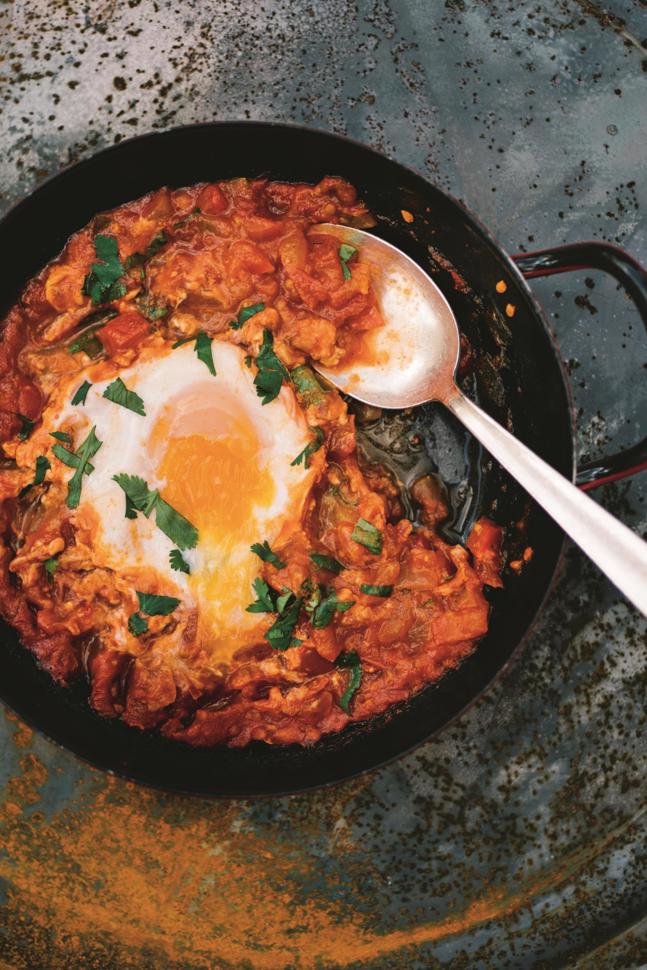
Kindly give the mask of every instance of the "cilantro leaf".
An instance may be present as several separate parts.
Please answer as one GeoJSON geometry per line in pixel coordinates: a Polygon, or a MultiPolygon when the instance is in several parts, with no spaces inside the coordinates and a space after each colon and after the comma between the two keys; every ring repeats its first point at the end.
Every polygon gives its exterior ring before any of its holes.
{"type": "Polygon", "coordinates": [[[256,360],[258,371],[254,380],[258,396],[262,397],[262,404],[266,405],[276,398],[280,391],[283,380],[289,381],[289,374],[285,367],[276,355],[273,349],[273,336],[271,330],[265,329],[263,335],[263,342],[256,360]]]}
{"type": "Polygon", "coordinates": [[[120,280],[124,273],[124,268],[119,259],[118,244],[115,237],[102,235],[97,235],[94,240],[95,255],[99,261],[92,264],[89,273],[85,276],[82,292],[89,297],[94,305],[114,301],[126,293],[126,285],[120,280]]]}
{"type": "Polygon", "coordinates": [[[213,359],[212,348],[212,340],[205,331],[199,331],[196,337],[195,350],[197,357],[205,364],[212,375],[216,377],[216,370],[213,359]]]}
{"type": "Polygon", "coordinates": [[[342,269],[343,276],[345,280],[351,279],[351,271],[348,265],[348,261],[357,253],[357,249],[351,245],[345,244],[340,245],[338,253],[342,269]]]}
{"type": "Polygon", "coordinates": [[[257,597],[256,601],[246,607],[246,611],[251,613],[270,612],[275,612],[276,606],[274,591],[269,586],[261,577],[257,577],[252,584],[257,597]]]}
{"type": "Polygon", "coordinates": [[[172,549],[169,554],[169,561],[172,569],[178,571],[188,574],[191,572],[189,564],[187,563],[179,549],[172,549]]]}
{"type": "Polygon", "coordinates": [[[265,309],[265,303],[259,303],[257,304],[242,308],[238,313],[236,321],[231,321],[229,325],[231,329],[236,330],[241,329],[245,322],[253,316],[265,309]]]}
{"type": "Polygon", "coordinates": [[[316,553],[310,553],[310,559],[321,569],[323,569],[337,575],[345,568],[338,560],[333,557],[316,553]]]}
{"type": "Polygon", "coordinates": [[[72,443],[72,438],[68,433],[64,432],[60,432],[56,431],[57,432],[50,432],[50,436],[60,441],[70,444],[72,443]]]}
{"type": "Polygon", "coordinates": [[[354,601],[337,601],[336,590],[330,589],[314,610],[312,614],[312,624],[314,628],[319,629],[327,627],[332,620],[335,612],[345,612],[354,605],[354,601]]]}
{"type": "Polygon", "coordinates": [[[311,430],[316,434],[314,438],[291,463],[291,466],[296,466],[302,463],[307,470],[310,466],[310,459],[321,447],[325,439],[325,435],[321,428],[317,427],[311,430]]]}
{"type": "Polygon", "coordinates": [[[353,696],[359,688],[362,680],[362,670],[360,658],[356,651],[352,650],[345,653],[340,654],[335,662],[338,667],[345,668],[350,670],[350,675],[347,687],[339,699],[339,705],[346,713],[350,713],[350,702],[353,696]]]}
{"type": "Polygon", "coordinates": [[[365,594],[377,597],[390,597],[394,589],[392,585],[375,585],[362,583],[360,586],[360,591],[365,594]]]}
{"type": "Polygon", "coordinates": [[[95,431],[95,427],[93,426],[84,442],[76,452],[80,460],[72,478],[68,482],[68,491],[66,503],[69,508],[73,509],[78,507],[80,500],[82,480],[85,473],[90,458],[94,456],[103,443],[96,436],[95,431]]]}
{"type": "Polygon", "coordinates": [[[121,378],[117,377],[112,383],[107,386],[103,393],[103,397],[110,401],[134,412],[142,416],[146,415],[143,399],[135,392],[129,390],[121,378]]]}
{"type": "Polygon", "coordinates": [[[252,552],[256,554],[262,560],[270,563],[280,570],[286,568],[286,564],[272,551],[267,539],[262,544],[258,543],[254,543],[250,548],[252,552]]]}
{"type": "Polygon", "coordinates": [[[302,602],[301,597],[296,597],[292,603],[288,608],[284,608],[274,623],[265,633],[265,637],[273,648],[283,651],[287,649],[291,646],[296,645],[292,635],[295,627],[297,623],[302,602]]]}
{"type": "Polygon", "coordinates": [[[85,380],[83,383],[77,390],[72,398],[70,403],[73,405],[85,404],[88,392],[92,385],[89,381],[85,380]]]}
{"type": "Polygon", "coordinates": [[[128,630],[135,636],[139,636],[148,631],[148,624],[146,620],[137,613],[133,613],[129,618],[128,623],[128,630]]]}
{"type": "Polygon", "coordinates": [[[363,518],[359,518],[351,534],[351,539],[366,547],[370,551],[377,555],[381,553],[383,545],[383,535],[375,526],[363,518]]]}
{"type": "Polygon", "coordinates": [[[141,266],[155,255],[168,241],[168,237],[164,230],[160,230],[151,240],[143,253],[138,251],[133,253],[127,257],[124,264],[127,271],[136,266],[141,266]]]}
{"type": "Polygon", "coordinates": [[[136,591],[139,602],[140,611],[148,615],[168,615],[174,611],[181,601],[177,598],[163,595],[151,594],[139,591],[136,591]]]}
{"type": "Polygon", "coordinates": [[[148,517],[154,509],[156,516],[156,526],[181,550],[195,547],[198,540],[198,531],[187,519],[161,498],[157,490],[150,491],[147,484],[141,477],[121,473],[113,476],[113,480],[120,486],[125,493],[127,498],[125,515],[129,518],[135,518],[134,511],[139,511],[148,517]]]}
{"type": "Polygon", "coordinates": [[[44,569],[47,573],[51,581],[55,573],[59,566],[58,557],[50,557],[43,562],[44,569]]]}
{"type": "MultiPolygon", "coordinates": [[[[78,454],[69,450],[58,444],[52,446],[52,453],[65,465],[77,469],[81,460],[78,454]]],[[[89,474],[94,470],[94,466],[87,462],[85,468],[85,474],[89,474]]]]}
{"type": "Polygon", "coordinates": [[[21,440],[26,440],[32,432],[34,425],[34,421],[20,413],[16,413],[21,422],[21,428],[17,436],[21,440]]]}
{"type": "Polygon", "coordinates": [[[38,456],[36,459],[34,478],[32,482],[26,485],[20,490],[19,497],[24,496],[34,486],[42,484],[44,480],[46,471],[51,467],[49,459],[44,456],[38,456]]]}

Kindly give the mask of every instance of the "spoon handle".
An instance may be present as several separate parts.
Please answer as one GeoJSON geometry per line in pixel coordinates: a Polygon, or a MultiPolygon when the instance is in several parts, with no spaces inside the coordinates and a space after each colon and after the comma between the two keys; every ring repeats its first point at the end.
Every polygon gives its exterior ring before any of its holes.
{"type": "Polygon", "coordinates": [[[503,428],[456,388],[443,400],[447,407],[500,463],[548,513],[614,584],[643,614],[647,615],[647,543],[576,487],[503,428]]]}

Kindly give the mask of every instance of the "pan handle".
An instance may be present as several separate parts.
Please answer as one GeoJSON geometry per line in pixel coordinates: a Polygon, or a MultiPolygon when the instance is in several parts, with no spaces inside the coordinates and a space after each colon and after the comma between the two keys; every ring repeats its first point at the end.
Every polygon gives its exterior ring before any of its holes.
{"type": "MultiPolygon", "coordinates": [[[[608,244],[592,242],[576,243],[530,253],[519,254],[512,257],[524,277],[528,279],[584,269],[593,269],[607,272],[619,282],[634,303],[647,330],[647,273],[641,265],[622,249],[608,244]]],[[[630,476],[647,468],[647,438],[610,456],[586,463],[578,469],[576,483],[582,490],[591,490],[603,484],[630,476]]]]}

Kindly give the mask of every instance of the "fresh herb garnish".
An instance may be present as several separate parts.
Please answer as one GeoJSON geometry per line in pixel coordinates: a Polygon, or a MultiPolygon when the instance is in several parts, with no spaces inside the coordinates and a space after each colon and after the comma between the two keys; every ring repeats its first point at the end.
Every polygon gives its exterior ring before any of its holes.
{"type": "Polygon", "coordinates": [[[345,280],[351,279],[351,271],[348,265],[348,261],[357,253],[357,249],[351,245],[345,244],[340,245],[338,253],[342,269],[343,276],[345,280]]]}
{"type": "Polygon", "coordinates": [[[157,303],[152,295],[146,291],[138,295],[135,299],[135,303],[139,311],[144,317],[150,321],[155,321],[165,316],[169,312],[169,308],[166,304],[157,303]]]}
{"type": "Polygon", "coordinates": [[[280,610],[279,615],[274,623],[265,633],[265,637],[273,648],[283,651],[298,643],[292,635],[297,623],[302,602],[301,597],[295,597],[290,591],[286,591],[283,597],[278,597],[277,606],[280,610]]]}
{"type": "Polygon", "coordinates": [[[146,414],[143,400],[137,393],[129,390],[121,378],[117,377],[112,383],[107,386],[103,393],[103,397],[110,401],[134,412],[142,416],[146,414]]]}
{"type": "Polygon", "coordinates": [[[314,431],[315,437],[291,463],[291,466],[296,466],[302,463],[307,470],[310,466],[310,459],[321,447],[325,439],[325,435],[321,428],[317,427],[312,429],[314,431]]]}
{"type": "Polygon", "coordinates": [[[281,560],[272,550],[267,540],[262,543],[254,543],[250,548],[260,559],[273,565],[280,570],[286,568],[286,563],[281,560]]]}
{"type": "Polygon", "coordinates": [[[288,372],[273,350],[273,333],[266,328],[263,333],[263,342],[256,360],[258,371],[254,380],[258,395],[262,398],[262,404],[266,405],[276,398],[280,391],[283,380],[289,381],[288,372]]]}
{"type": "Polygon", "coordinates": [[[195,349],[197,357],[205,364],[212,375],[216,377],[216,370],[213,359],[212,348],[212,340],[205,331],[199,331],[196,338],[195,349]]]}
{"type": "Polygon", "coordinates": [[[113,480],[120,486],[125,493],[127,501],[125,515],[129,518],[135,518],[134,511],[142,512],[147,518],[155,510],[157,527],[181,550],[195,547],[198,540],[198,531],[188,520],[161,498],[157,490],[151,491],[145,481],[137,476],[122,473],[113,476],[113,480]]]}
{"type": "Polygon", "coordinates": [[[96,334],[102,329],[105,324],[87,329],[68,346],[68,353],[73,354],[83,352],[93,359],[101,355],[104,350],[103,345],[96,334]]]}
{"type": "Polygon", "coordinates": [[[244,363],[246,367],[251,368],[252,363],[253,359],[251,355],[246,355],[244,359],[244,363]]]}
{"type": "Polygon", "coordinates": [[[175,229],[179,228],[185,224],[193,219],[196,215],[201,214],[201,210],[199,207],[195,207],[189,214],[182,219],[175,223],[173,227],[175,229]]]}
{"type": "Polygon", "coordinates": [[[307,407],[320,404],[325,399],[326,391],[319,382],[315,374],[311,368],[306,365],[301,365],[291,370],[290,375],[292,380],[300,402],[303,407],[307,407]]]}
{"type": "Polygon", "coordinates": [[[180,599],[173,597],[163,595],[151,594],[136,590],[138,598],[140,611],[148,615],[168,615],[173,612],[180,603],[180,599]]]}
{"type": "Polygon", "coordinates": [[[17,416],[20,420],[21,424],[21,428],[17,436],[21,440],[26,440],[32,432],[34,425],[34,421],[30,419],[21,413],[17,413],[17,416]]]}
{"type": "Polygon", "coordinates": [[[383,538],[382,534],[374,525],[362,518],[359,518],[351,534],[351,538],[355,541],[364,546],[372,552],[377,555],[381,553],[383,545],[383,538]]]}
{"type": "Polygon", "coordinates": [[[189,564],[184,558],[179,549],[172,549],[169,554],[169,559],[170,565],[173,570],[182,572],[188,575],[191,572],[189,564]]]}
{"type": "Polygon", "coordinates": [[[254,305],[245,307],[240,310],[235,321],[231,321],[229,325],[231,329],[236,330],[241,329],[245,322],[253,316],[265,309],[265,303],[259,303],[254,305]]]}
{"type": "MultiPolygon", "coordinates": [[[[59,444],[52,445],[52,453],[65,465],[77,469],[81,460],[79,454],[71,451],[59,444]]],[[[86,461],[85,470],[85,474],[89,474],[94,470],[94,466],[87,462],[86,461]]]]}
{"type": "Polygon", "coordinates": [[[57,432],[50,432],[50,436],[60,441],[70,444],[72,443],[72,438],[68,433],[64,432],[60,432],[56,431],[57,432]]]}
{"type": "MultiPolygon", "coordinates": [[[[94,456],[103,443],[96,437],[95,430],[93,426],[87,437],[76,452],[79,458],[79,462],[73,476],[68,482],[68,492],[66,502],[67,506],[72,509],[78,507],[80,499],[82,480],[87,468],[90,458],[94,456]]],[[[53,446],[56,448],[61,446],[53,446]]]]}
{"type": "Polygon", "coordinates": [[[57,557],[50,557],[43,562],[44,567],[51,582],[55,573],[59,566],[59,562],[57,557]]]}
{"type": "Polygon", "coordinates": [[[92,385],[89,381],[85,380],[77,390],[71,400],[71,405],[83,405],[85,404],[88,392],[92,385]]]}
{"type": "Polygon", "coordinates": [[[345,568],[336,558],[317,553],[311,553],[310,558],[318,567],[337,575],[345,568]]]}
{"type": "Polygon", "coordinates": [[[98,262],[92,263],[90,271],[85,278],[82,292],[89,297],[94,305],[113,301],[123,296],[126,292],[126,286],[121,280],[124,270],[119,258],[117,239],[111,236],[97,235],[94,240],[94,247],[98,262]]]}
{"type": "Polygon", "coordinates": [[[329,589],[312,612],[312,624],[314,628],[319,629],[327,627],[332,620],[335,612],[345,612],[354,605],[354,601],[338,601],[335,589],[329,589]]]}
{"type": "Polygon", "coordinates": [[[36,458],[35,469],[35,473],[33,481],[22,488],[19,493],[19,497],[23,496],[34,486],[42,484],[44,480],[46,471],[52,466],[48,458],[44,456],[39,456],[36,458]]]}
{"type": "Polygon", "coordinates": [[[128,630],[135,636],[139,636],[148,631],[148,624],[146,620],[137,613],[133,613],[128,620],[128,630]]]}
{"type": "Polygon", "coordinates": [[[163,229],[153,237],[143,253],[138,251],[128,256],[125,261],[125,269],[128,270],[136,266],[141,266],[155,255],[168,241],[168,237],[163,229]]]}
{"type": "Polygon", "coordinates": [[[392,585],[375,585],[362,583],[360,586],[360,591],[365,594],[377,597],[390,597],[394,589],[392,585]]]}
{"type": "Polygon", "coordinates": [[[253,588],[258,599],[246,607],[246,611],[251,613],[270,612],[276,612],[276,594],[266,582],[261,577],[257,577],[253,582],[253,588]]]}
{"type": "Polygon", "coordinates": [[[359,688],[362,680],[362,671],[360,658],[356,651],[352,650],[338,656],[335,662],[338,667],[346,668],[350,670],[350,675],[347,687],[339,699],[339,706],[348,714],[350,702],[353,696],[359,688]]]}

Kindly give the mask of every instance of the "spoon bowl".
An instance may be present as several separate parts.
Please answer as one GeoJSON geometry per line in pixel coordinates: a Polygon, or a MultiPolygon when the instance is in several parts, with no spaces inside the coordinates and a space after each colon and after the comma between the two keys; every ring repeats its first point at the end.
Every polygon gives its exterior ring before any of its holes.
{"type": "Polygon", "coordinates": [[[568,534],[640,611],[647,615],[647,544],[509,433],[460,391],[454,379],[460,351],[460,333],[454,314],[440,289],[418,264],[394,246],[369,233],[353,228],[323,223],[317,230],[332,234],[342,243],[356,248],[369,264],[371,279],[385,324],[370,333],[367,350],[350,363],[334,368],[317,367],[318,372],[340,390],[363,403],[388,409],[407,408],[433,400],[442,402],[568,534]]]}

